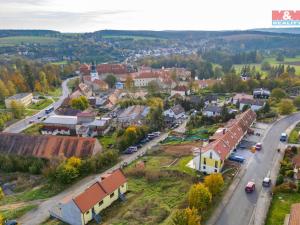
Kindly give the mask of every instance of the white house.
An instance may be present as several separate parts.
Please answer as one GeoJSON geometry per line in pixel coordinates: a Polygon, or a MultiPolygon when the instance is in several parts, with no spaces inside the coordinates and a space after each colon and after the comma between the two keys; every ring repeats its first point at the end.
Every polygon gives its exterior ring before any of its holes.
{"type": "Polygon", "coordinates": [[[176,105],[169,109],[163,112],[163,114],[164,116],[177,119],[182,118],[185,116],[185,112],[182,106],[178,104],[179,105],[176,105]]]}
{"type": "Polygon", "coordinates": [[[208,117],[213,117],[222,115],[221,114],[222,108],[216,105],[210,105],[206,106],[203,110],[202,114],[208,117]]]}

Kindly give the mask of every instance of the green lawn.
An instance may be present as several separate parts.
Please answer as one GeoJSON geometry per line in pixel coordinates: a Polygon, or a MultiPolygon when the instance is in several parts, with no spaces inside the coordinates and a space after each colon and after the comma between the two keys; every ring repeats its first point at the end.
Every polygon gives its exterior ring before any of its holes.
{"type": "Polygon", "coordinates": [[[60,97],[62,94],[62,88],[60,87],[53,90],[51,90],[48,92],[48,96],[49,95],[53,97],[60,97]]]}
{"type": "Polygon", "coordinates": [[[50,37],[34,36],[14,36],[12,37],[4,37],[0,38],[0,46],[13,46],[23,44],[32,44],[36,43],[41,44],[52,44],[58,41],[59,39],[54,37],[50,37]]]}
{"type": "Polygon", "coordinates": [[[37,208],[37,205],[28,205],[26,206],[14,209],[8,210],[6,210],[0,211],[0,214],[3,215],[4,218],[10,220],[19,218],[28,212],[32,210],[37,208]]]}
{"type": "Polygon", "coordinates": [[[48,98],[47,99],[43,99],[36,103],[31,104],[28,108],[30,109],[37,110],[41,110],[46,108],[53,103],[53,100],[48,98]]]}
{"type": "Polygon", "coordinates": [[[142,36],[126,35],[104,35],[103,38],[110,39],[126,39],[141,40],[155,40],[159,39],[160,40],[165,38],[158,38],[154,37],[142,36]]]}
{"type": "Polygon", "coordinates": [[[35,124],[34,124],[29,127],[23,131],[22,132],[22,133],[32,135],[37,135],[41,134],[40,131],[40,130],[43,126],[43,124],[37,123],[35,124]]]}
{"type": "Polygon", "coordinates": [[[101,144],[102,145],[104,149],[110,149],[112,145],[115,145],[116,143],[116,133],[115,133],[111,135],[107,135],[100,137],[98,138],[100,139],[98,139],[101,144]]]}
{"type": "Polygon", "coordinates": [[[290,213],[290,208],[292,204],[296,203],[300,203],[300,193],[278,193],[280,194],[275,194],[272,201],[271,206],[269,210],[267,218],[266,225],[282,225],[284,221],[285,215],[290,213]]]}
{"type": "Polygon", "coordinates": [[[25,109],[25,116],[30,116],[34,115],[39,112],[39,110],[31,109],[25,109]]]}

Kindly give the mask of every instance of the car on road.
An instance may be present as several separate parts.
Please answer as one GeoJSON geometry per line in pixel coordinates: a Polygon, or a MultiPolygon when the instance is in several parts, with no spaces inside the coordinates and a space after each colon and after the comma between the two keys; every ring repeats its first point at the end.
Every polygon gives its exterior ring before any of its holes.
{"type": "Polygon", "coordinates": [[[245,160],[245,158],[241,156],[237,155],[234,153],[232,153],[228,158],[228,160],[233,161],[240,163],[243,163],[245,160]]]}
{"type": "Polygon", "coordinates": [[[136,146],[131,146],[127,148],[124,152],[124,154],[131,154],[135,152],[137,152],[137,150],[138,150],[136,146]]]}
{"type": "Polygon", "coordinates": [[[263,180],[262,185],[264,187],[270,187],[271,185],[271,179],[269,177],[265,177],[263,180]]]}
{"type": "Polygon", "coordinates": [[[246,193],[253,193],[251,192],[255,191],[255,183],[253,181],[249,181],[251,182],[248,182],[245,188],[246,193]]]}
{"type": "Polygon", "coordinates": [[[151,140],[147,138],[145,138],[141,140],[140,143],[141,144],[145,144],[151,140]]]}
{"type": "Polygon", "coordinates": [[[257,150],[261,150],[262,148],[262,144],[261,143],[257,143],[255,146],[256,151],[257,150]]]}
{"type": "Polygon", "coordinates": [[[280,140],[282,142],[288,141],[287,140],[287,134],[285,133],[281,133],[280,140]]]}
{"type": "Polygon", "coordinates": [[[34,120],[30,120],[29,123],[29,124],[33,124],[35,121],[34,120]]]}

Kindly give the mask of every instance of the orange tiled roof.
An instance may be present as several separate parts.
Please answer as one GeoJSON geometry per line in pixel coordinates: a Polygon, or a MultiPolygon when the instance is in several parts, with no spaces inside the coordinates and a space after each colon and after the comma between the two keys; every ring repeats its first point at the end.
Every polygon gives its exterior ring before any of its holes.
{"type": "Polygon", "coordinates": [[[295,203],[297,204],[293,204],[291,207],[291,209],[289,221],[288,225],[300,225],[300,203],[295,203]]]}
{"type": "Polygon", "coordinates": [[[77,196],[73,199],[75,203],[78,207],[82,213],[84,213],[89,210],[98,203],[102,201],[107,195],[109,195],[117,189],[122,185],[127,182],[127,181],[122,171],[118,169],[111,173],[105,175],[100,178],[102,179],[98,181],[84,191],[84,192],[77,196]]]}

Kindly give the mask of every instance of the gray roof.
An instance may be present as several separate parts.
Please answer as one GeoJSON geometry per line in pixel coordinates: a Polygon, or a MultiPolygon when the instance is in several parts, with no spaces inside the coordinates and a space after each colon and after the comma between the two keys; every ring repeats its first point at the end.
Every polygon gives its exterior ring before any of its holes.
{"type": "Polygon", "coordinates": [[[33,94],[31,93],[19,93],[17,94],[9,97],[6,99],[12,100],[16,100],[21,99],[27,96],[33,94]]]}
{"type": "Polygon", "coordinates": [[[260,106],[264,106],[265,102],[264,104],[264,101],[257,99],[241,99],[240,102],[240,104],[253,105],[260,106]]]}
{"type": "Polygon", "coordinates": [[[52,115],[54,116],[50,116],[42,123],[49,124],[54,124],[71,125],[76,125],[77,123],[77,116],[68,116],[52,115]]]}
{"type": "Polygon", "coordinates": [[[216,105],[209,105],[205,107],[204,110],[205,111],[213,112],[220,113],[221,113],[222,109],[222,108],[216,105]]]}
{"type": "Polygon", "coordinates": [[[177,115],[186,111],[184,109],[181,105],[178,104],[174,106],[170,109],[175,113],[173,114],[176,114],[177,115]]]}

